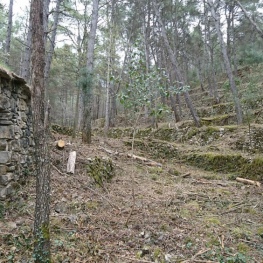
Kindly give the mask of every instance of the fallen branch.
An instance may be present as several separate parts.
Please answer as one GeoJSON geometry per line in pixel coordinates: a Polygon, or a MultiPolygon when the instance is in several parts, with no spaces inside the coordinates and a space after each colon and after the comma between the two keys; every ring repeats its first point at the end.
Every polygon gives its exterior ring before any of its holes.
{"type": "Polygon", "coordinates": [[[117,256],[119,257],[130,261],[139,262],[148,263],[152,263],[152,261],[142,260],[144,259],[139,259],[131,258],[119,255],[117,256]]]}
{"type": "Polygon", "coordinates": [[[63,175],[67,175],[67,174],[60,171],[55,165],[51,164],[51,165],[59,174],[63,175]]]}
{"type": "Polygon", "coordinates": [[[119,155],[119,153],[115,151],[116,152],[113,151],[100,146],[99,145],[99,149],[100,149],[104,151],[109,154],[115,155],[119,155]]]}
{"type": "Polygon", "coordinates": [[[215,262],[213,261],[202,261],[194,259],[196,258],[196,257],[205,253],[211,250],[212,249],[205,249],[207,250],[202,250],[197,253],[190,258],[192,259],[185,260],[180,263],[184,263],[199,262],[215,262]]]}
{"type": "Polygon", "coordinates": [[[120,153],[116,151],[115,152],[111,150],[101,147],[98,148],[104,151],[109,154],[122,156],[126,156],[135,160],[137,160],[141,161],[147,165],[152,166],[162,167],[162,164],[146,158],[144,157],[139,156],[132,154],[126,154],[120,153]]]}
{"type": "Polygon", "coordinates": [[[261,183],[257,181],[247,179],[238,177],[237,176],[236,181],[246,184],[249,184],[254,185],[260,187],[261,185],[261,183]]]}
{"type": "Polygon", "coordinates": [[[191,176],[191,173],[187,172],[189,173],[184,174],[179,177],[184,178],[191,176]]]}
{"type": "Polygon", "coordinates": [[[142,161],[143,162],[147,165],[151,166],[155,166],[162,167],[162,164],[156,162],[152,160],[139,156],[132,154],[127,154],[127,156],[133,159],[142,161]]]}
{"type": "Polygon", "coordinates": [[[234,212],[239,209],[246,204],[244,202],[240,202],[242,203],[239,203],[235,205],[234,206],[234,207],[226,211],[221,213],[221,215],[223,215],[229,213],[234,212]]]}
{"type": "MultiPolygon", "coordinates": [[[[85,188],[97,195],[107,202],[108,202],[109,205],[116,209],[120,211],[121,209],[116,205],[111,203],[111,201],[105,197],[94,190],[86,185],[85,184],[85,188]]],[[[78,178],[77,180],[82,184],[82,183],[78,178]]]]}

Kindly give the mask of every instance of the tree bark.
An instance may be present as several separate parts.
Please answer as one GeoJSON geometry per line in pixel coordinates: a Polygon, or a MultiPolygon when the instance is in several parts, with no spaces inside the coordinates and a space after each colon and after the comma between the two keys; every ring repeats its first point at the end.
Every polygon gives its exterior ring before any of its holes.
{"type": "Polygon", "coordinates": [[[10,51],[11,43],[12,27],[13,8],[13,0],[10,0],[9,7],[8,18],[8,22],[7,33],[5,45],[6,58],[5,61],[6,65],[9,65],[10,51]]]}
{"type": "Polygon", "coordinates": [[[92,107],[92,94],[93,68],[94,52],[96,32],[97,28],[98,18],[98,10],[99,0],[93,0],[93,7],[91,24],[89,36],[88,40],[87,55],[87,66],[85,74],[86,82],[86,84],[82,86],[83,96],[83,101],[84,109],[83,120],[82,141],[89,144],[91,143],[91,135],[92,107]]]}
{"type": "Polygon", "coordinates": [[[243,120],[242,108],[241,107],[240,101],[238,95],[238,93],[234,78],[231,67],[230,60],[227,53],[227,49],[224,41],[220,27],[220,19],[214,8],[214,4],[213,0],[208,0],[209,5],[212,16],[214,19],[215,26],[221,48],[221,50],[223,57],[225,69],[229,79],[230,87],[232,93],[235,106],[235,109],[237,117],[237,124],[242,124],[243,120]]]}
{"type": "Polygon", "coordinates": [[[50,210],[49,206],[50,200],[50,168],[49,149],[47,144],[48,132],[48,123],[45,124],[45,86],[44,79],[45,57],[43,10],[43,4],[41,0],[31,0],[30,19],[32,22],[32,45],[31,68],[32,94],[33,131],[35,146],[35,160],[36,182],[36,201],[35,210],[34,233],[35,242],[34,245],[34,258],[37,263],[51,262],[49,227],[49,216],[50,210]]]}

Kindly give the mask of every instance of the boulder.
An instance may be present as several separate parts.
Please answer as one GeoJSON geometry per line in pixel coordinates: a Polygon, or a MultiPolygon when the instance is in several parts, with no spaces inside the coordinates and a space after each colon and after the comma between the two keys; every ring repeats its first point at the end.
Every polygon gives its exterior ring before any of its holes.
{"type": "Polygon", "coordinates": [[[9,162],[11,158],[11,152],[7,151],[0,151],[0,164],[4,164],[9,163],[9,162]]]}

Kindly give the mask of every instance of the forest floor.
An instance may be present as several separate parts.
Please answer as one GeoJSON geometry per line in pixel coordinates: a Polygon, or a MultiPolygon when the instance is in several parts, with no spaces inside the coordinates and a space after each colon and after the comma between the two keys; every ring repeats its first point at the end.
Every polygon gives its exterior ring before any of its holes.
{"type": "MultiPolygon", "coordinates": [[[[51,189],[51,226],[52,262],[72,263],[76,262],[104,262],[121,263],[144,262],[194,262],[263,263],[263,194],[262,187],[241,184],[233,180],[229,180],[226,175],[206,171],[180,163],[175,160],[154,160],[162,163],[162,167],[149,166],[145,163],[129,158],[126,154],[131,153],[151,159],[147,152],[133,150],[123,144],[122,139],[106,139],[95,137],[91,145],[82,145],[79,141],[59,152],[54,146],[51,153],[52,160],[51,189]],[[112,159],[115,175],[110,181],[104,181],[102,187],[97,186],[87,173],[85,160],[96,157],[112,159]],[[66,175],[66,169],[68,154],[72,147],[77,151],[76,171],[74,175],[66,175]]],[[[31,262],[32,250],[32,235],[35,193],[35,179],[29,176],[26,185],[18,189],[16,195],[0,209],[0,262],[31,262]]],[[[66,136],[62,139],[68,140],[66,136]]]]}

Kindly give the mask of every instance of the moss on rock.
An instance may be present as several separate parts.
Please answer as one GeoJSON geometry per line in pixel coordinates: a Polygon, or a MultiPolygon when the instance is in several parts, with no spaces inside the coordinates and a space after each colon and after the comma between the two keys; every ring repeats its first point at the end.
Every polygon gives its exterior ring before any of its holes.
{"type": "Polygon", "coordinates": [[[195,153],[187,156],[186,159],[187,163],[191,163],[190,164],[206,170],[220,172],[231,172],[240,171],[241,167],[248,161],[245,159],[240,155],[235,155],[227,154],[229,155],[210,153],[195,153]]]}
{"type": "Polygon", "coordinates": [[[249,163],[244,164],[242,169],[241,173],[243,177],[248,178],[253,180],[257,180],[259,181],[263,180],[263,159],[262,157],[258,157],[254,159],[249,163]]]}
{"type": "Polygon", "coordinates": [[[95,183],[101,187],[103,187],[105,181],[106,182],[107,182],[111,180],[115,174],[113,164],[111,159],[107,159],[96,157],[95,158],[95,159],[90,160],[90,163],[87,168],[87,171],[90,177],[91,177],[94,179],[95,183]]]}
{"type": "Polygon", "coordinates": [[[216,115],[211,117],[201,118],[201,123],[204,125],[226,125],[236,123],[236,114],[232,113],[230,114],[216,115]]]}

